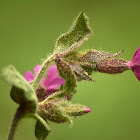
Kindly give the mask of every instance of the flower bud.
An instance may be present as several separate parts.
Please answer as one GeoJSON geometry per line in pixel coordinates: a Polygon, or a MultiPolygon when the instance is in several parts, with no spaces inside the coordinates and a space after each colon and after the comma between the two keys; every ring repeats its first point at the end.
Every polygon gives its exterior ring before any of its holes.
{"type": "Polygon", "coordinates": [[[39,108],[38,113],[46,120],[48,119],[49,120],[56,123],[61,123],[68,122],[70,123],[71,121],[69,116],[68,116],[63,108],[57,104],[58,100],[53,100],[49,101],[39,104],[39,108]]]}
{"type": "Polygon", "coordinates": [[[104,59],[106,60],[102,60],[97,63],[96,67],[97,71],[105,73],[112,74],[122,73],[124,71],[129,69],[129,67],[125,64],[128,62],[122,59],[104,59]]]}
{"type": "Polygon", "coordinates": [[[86,107],[81,109],[85,110],[85,113],[87,113],[91,111],[89,108],[86,107]]]}
{"type": "Polygon", "coordinates": [[[91,111],[90,110],[90,109],[86,107],[81,106],[83,105],[73,104],[69,104],[71,105],[65,106],[66,113],[70,116],[81,116],[91,111]]]}

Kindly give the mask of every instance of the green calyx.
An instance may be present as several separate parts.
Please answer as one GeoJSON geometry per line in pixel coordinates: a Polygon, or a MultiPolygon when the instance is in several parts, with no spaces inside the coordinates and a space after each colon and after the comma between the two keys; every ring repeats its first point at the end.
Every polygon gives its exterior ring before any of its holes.
{"type": "Polygon", "coordinates": [[[47,120],[57,123],[63,123],[68,122],[70,124],[72,123],[72,119],[71,117],[77,116],[81,116],[85,114],[85,110],[82,108],[85,108],[85,106],[78,104],[73,104],[69,101],[65,100],[66,99],[55,98],[55,99],[47,101],[47,102],[40,103],[39,105],[38,114],[44,118],[46,120],[47,120]]]}
{"type": "Polygon", "coordinates": [[[45,102],[39,104],[38,115],[39,113],[41,117],[42,116],[45,120],[49,120],[56,123],[62,123],[66,122],[71,123],[71,118],[67,115],[65,111],[62,107],[58,105],[58,102],[60,102],[60,99],[56,99],[52,100],[45,102]]]}
{"type": "MultiPolygon", "coordinates": [[[[119,63],[120,59],[121,58],[116,58],[119,57],[122,53],[124,51],[119,52],[114,54],[102,51],[92,50],[83,50],[78,52],[73,52],[65,56],[65,59],[68,61],[72,61],[72,58],[74,58],[74,61],[82,67],[84,71],[88,74],[88,76],[92,74],[93,70],[94,71],[104,72],[107,71],[100,68],[107,67],[105,68],[109,67],[104,63],[107,62],[109,59],[114,61],[116,61],[112,59],[116,59],[119,63]]],[[[109,68],[112,73],[112,74],[119,73],[120,73],[125,70],[128,69],[126,65],[125,66],[126,61],[124,59],[124,63],[123,61],[121,65],[120,63],[120,69],[121,70],[117,69],[115,71],[113,67],[119,67],[119,65],[117,65],[117,63],[113,66],[113,62],[112,64],[112,68],[111,65],[109,68]],[[122,67],[123,64],[123,69],[122,67]]],[[[106,72],[106,73],[110,73],[111,72],[106,72]]],[[[108,62],[112,62],[110,61],[108,61],[108,62]]]]}

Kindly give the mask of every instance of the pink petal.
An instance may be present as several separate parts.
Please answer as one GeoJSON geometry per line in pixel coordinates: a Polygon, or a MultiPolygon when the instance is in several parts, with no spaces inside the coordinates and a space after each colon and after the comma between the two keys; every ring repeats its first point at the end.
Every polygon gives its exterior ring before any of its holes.
{"type": "Polygon", "coordinates": [[[34,80],[34,76],[31,71],[27,71],[24,75],[24,77],[27,82],[32,82],[30,81],[34,80]]]}
{"type": "Polygon", "coordinates": [[[136,51],[132,59],[133,66],[138,65],[140,64],[140,46],[136,51]]]}
{"type": "Polygon", "coordinates": [[[89,108],[86,107],[81,109],[85,110],[85,113],[87,113],[91,111],[89,108]]]}
{"type": "Polygon", "coordinates": [[[57,77],[54,79],[52,79],[54,80],[48,83],[47,84],[46,86],[47,90],[53,89],[57,87],[59,87],[63,84],[64,85],[65,84],[65,80],[58,76],[59,77],[57,77]]]}
{"type": "Polygon", "coordinates": [[[39,71],[41,67],[41,65],[36,65],[38,66],[34,67],[34,71],[35,75],[36,76],[39,71]]]}
{"type": "Polygon", "coordinates": [[[140,81],[140,65],[138,66],[136,66],[132,68],[132,70],[139,81],[140,81]]]}
{"type": "Polygon", "coordinates": [[[132,60],[135,59],[135,58],[138,52],[139,54],[140,50],[140,47],[138,47],[134,55],[133,56],[132,60]]]}
{"type": "Polygon", "coordinates": [[[65,83],[65,80],[63,79],[59,76],[57,76],[58,72],[57,73],[57,69],[55,65],[53,65],[49,68],[48,73],[46,80],[42,80],[42,83],[47,90],[49,90],[60,86],[65,83]]]}
{"type": "Polygon", "coordinates": [[[56,75],[58,74],[56,65],[53,65],[49,68],[47,76],[48,81],[51,81],[58,76],[56,75]]]}
{"type": "Polygon", "coordinates": [[[46,84],[47,85],[53,81],[57,76],[57,69],[55,65],[53,65],[49,68],[46,80],[44,81],[44,85],[46,88],[46,84]]]}

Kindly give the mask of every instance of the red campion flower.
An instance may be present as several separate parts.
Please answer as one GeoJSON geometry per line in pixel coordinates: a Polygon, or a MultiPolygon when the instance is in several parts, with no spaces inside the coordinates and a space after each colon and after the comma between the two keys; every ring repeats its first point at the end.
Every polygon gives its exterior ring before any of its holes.
{"type": "Polygon", "coordinates": [[[127,66],[129,66],[130,70],[131,68],[133,72],[139,81],[140,81],[140,47],[138,47],[131,61],[128,61],[127,66]]]}

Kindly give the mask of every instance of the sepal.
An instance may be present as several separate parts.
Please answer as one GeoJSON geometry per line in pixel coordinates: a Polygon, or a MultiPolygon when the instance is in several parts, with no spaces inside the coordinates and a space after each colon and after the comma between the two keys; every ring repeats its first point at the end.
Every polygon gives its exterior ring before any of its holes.
{"type": "Polygon", "coordinates": [[[84,80],[90,81],[94,81],[90,75],[88,75],[88,74],[81,66],[82,64],[82,66],[86,65],[86,64],[73,61],[67,61],[75,75],[77,80],[79,81],[84,80]]]}
{"type": "Polygon", "coordinates": [[[120,56],[120,53],[121,55],[123,51],[113,54],[102,51],[92,50],[93,49],[89,50],[85,50],[81,51],[77,54],[78,59],[82,62],[88,62],[93,64],[105,59],[109,58],[113,58],[119,56],[120,56]]]}
{"type": "Polygon", "coordinates": [[[69,64],[69,62],[68,64],[65,60],[61,59],[57,59],[56,62],[59,73],[61,77],[65,79],[65,84],[63,88],[65,92],[66,91],[64,95],[64,97],[67,93],[71,99],[72,96],[75,92],[77,85],[76,78],[75,74],[74,74],[72,69],[69,64]]]}
{"type": "Polygon", "coordinates": [[[76,104],[70,104],[66,106],[65,107],[66,113],[70,116],[80,116],[84,115],[89,112],[90,112],[90,109],[89,108],[87,109],[88,108],[82,105],[76,104]]]}

